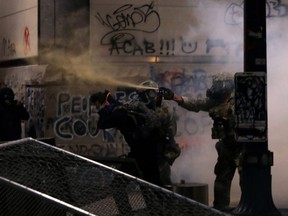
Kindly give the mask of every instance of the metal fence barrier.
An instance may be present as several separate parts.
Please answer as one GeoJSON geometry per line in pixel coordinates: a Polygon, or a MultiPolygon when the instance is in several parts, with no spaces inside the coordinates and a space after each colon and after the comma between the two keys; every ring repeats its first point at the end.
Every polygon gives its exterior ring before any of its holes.
{"type": "Polygon", "coordinates": [[[166,189],[157,186],[106,165],[72,153],[32,138],[27,138],[19,140],[0,144],[0,203],[1,215],[6,216],[51,216],[81,216],[92,215],[105,216],[109,215],[142,216],[213,216],[228,215],[212,208],[166,189]]]}

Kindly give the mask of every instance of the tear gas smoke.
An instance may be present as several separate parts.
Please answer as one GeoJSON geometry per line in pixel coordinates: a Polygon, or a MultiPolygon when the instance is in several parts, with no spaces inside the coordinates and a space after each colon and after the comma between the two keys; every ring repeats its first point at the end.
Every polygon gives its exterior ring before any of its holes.
{"type": "MultiPolygon", "coordinates": [[[[52,62],[56,67],[50,73],[61,73],[62,79],[68,82],[75,83],[76,80],[78,84],[79,83],[88,83],[92,85],[99,84],[105,86],[119,87],[123,87],[135,89],[149,89],[158,90],[158,88],[140,85],[140,80],[136,84],[130,81],[125,81],[125,76],[125,72],[119,71],[119,66],[118,68],[112,67],[106,63],[100,63],[96,65],[91,63],[86,55],[82,55],[76,56],[72,54],[66,53],[65,56],[60,52],[55,51],[53,52],[48,52],[44,55],[48,62],[52,62]],[[123,74],[120,77],[119,74],[123,74]]],[[[129,78],[133,75],[126,74],[129,78]]],[[[49,74],[47,75],[50,77],[53,75],[49,74]]],[[[148,79],[148,76],[144,79],[148,79]]]]}
{"type": "MultiPolygon", "coordinates": [[[[274,163],[271,168],[272,178],[272,198],[277,208],[287,208],[288,198],[288,193],[285,186],[288,178],[288,172],[286,172],[288,161],[288,153],[287,142],[288,138],[286,117],[288,113],[287,86],[288,79],[286,69],[288,66],[286,53],[288,46],[286,42],[288,38],[288,31],[283,28],[288,21],[284,16],[267,17],[267,77],[268,129],[268,149],[274,153],[274,163]]],[[[199,141],[193,138],[184,141],[194,145],[188,146],[183,152],[182,156],[175,163],[173,167],[173,180],[179,182],[182,178],[188,182],[203,182],[209,184],[209,202],[212,206],[213,198],[213,188],[215,176],[213,172],[217,158],[217,154],[214,146],[216,141],[210,139],[211,131],[210,131],[212,120],[206,117],[208,126],[203,133],[207,136],[199,141]]],[[[221,29],[219,24],[215,30],[214,22],[208,22],[206,28],[214,31],[212,32],[207,31],[207,36],[225,38],[225,41],[234,41],[238,43],[243,41],[243,23],[240,25],[235,25],[236,29],[228,34],[226,29],[221,29]]],[[[236,171],[232,184],[231,193],[231,205],[237,205],[240,199],[241,193],[239,182],[239,176],[236,171]]],[[[204,15],[210,14],[216,21],[215,13],[207,13],[206,5],[203,0],[203,7],[204,15]]],[[[216,5],[215,1],[214,9],[216,12],[218,7],[220,11],[228,5],[216,5]]],[[[287,1],[279,6],[279,11],[286,7],[287,1]]],[[[193,28],[193,35],[198,30],[193,28]]],[[[241,72],[238,67],[234,72],[241,72]]],[[[203,17],[203,14],[198,14],[198,17],[203,17]]],[[[224,63],[223,65],[223,71],[226,71],[224,63]]],[[[205,114],[199,113],[205,117],[205,114]]],[[[243,20],[243,15],[240,19],[243,20]]]]}
{"type": "MultiPolygon", "coordinates": [[[[285,117],[288,115],[287,84],[287,79],[286,68],[288,67],[286,57],[288,32],[283,27],[287,21],[286,17],[269,17],[267,31],[269,36],[267,40],[268,56],[267,60],[268,64],[268,116],[269,148],[274,154],[274,164],[271,168],[272,172],[272,193],[274,201],[277,207],[287,207],[288,199],[288,193],[285,185],[288,178],[288,172],[286,172],[288,161],[288,151],[287,144],[288,136],[285,117]]],[[[177,140],[184,145],[187,143],[194,144],[188,146],[182,153],[180,158],[176,160],[172,168],[173,182],[180,182],[181,178],[188,182],[203,182],[209,184],[209,203],[211,204],[213,200],[213,186],[215,177],[213,169],[217,159],[217,154],[214,146],[216,141],[211,139],[211,131],[212,121],[206,113],[202,112],[197,114],[189,112],[189,115],[196,115],[195,119],[200,119],[205,122],[205,128],[202,129],[202,137],[200,141],[197,137],[191,137],[190,140],[177,140]]],[[[143,86],[136,85],[131,82],[121,81],[117,75],[124,72],[117,68],[111,69],[111,65],[100,64],[96,66],[91,64],[88,56],[84,55],[77,56],[54,52],[46,54],[46,58],[52,62],[63,67],[65,72],[64,76],[66,80],[73,79],[80,81],[94,83],[98,83],[120,87],[143,88],[143,86]]],[[[229,30],[220,28],[223,24],[223,9],[227,8],[227,1],[219,1],[214,1],[210,11],[206,8],[211,2],[201,0],[198,5],[203,7],[201,11],[205,11],[205,14],[193,14],[197,19],[197,24],[190,28],[191,36],[188,31],[187,38],[200,39],[209,35],[213,38],[223,38],[229,43],[241,43],[243,40],[243,24],[231,26],[229,30]],[[221,25],[215,25],[216,19],[221,20],[221,25]],[[226,5],[217,5],[219,2],[224,2],[226,5]],[[205,20],[210,20],[210,22],[202,22],[205,20]],[[218,12],[216,8],[221,8],[218,12]],[[196,28],[201,27],[201,29],[196,28]]],[[[241,195],[238,175],[236,172],[233,182],[231,197],[232,203],[237,204],[241,195]]],[[[240,16],[242,20],[244,16],[238,13],[237,22],[239,24],[240,16]]],[[[241,1],[237,1],[240,2],[238,9],[241,13],[241,1]]],[[[178,128],[179,134],[181,134],[183,128],[178,128]]],[[[222,71],[227,71],[224,63],[222,71]]],[[[240,72],[239,68],[235,68],[234,72],[240,72]]]]}

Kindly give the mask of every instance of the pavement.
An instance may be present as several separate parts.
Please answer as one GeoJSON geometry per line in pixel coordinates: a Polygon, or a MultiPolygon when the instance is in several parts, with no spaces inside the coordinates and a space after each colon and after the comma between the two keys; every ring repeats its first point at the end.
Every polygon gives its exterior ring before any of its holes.
{"type": "MultiPolygon", "coordinates": [[[[288,208],[278,208],[276,209],[280,212],[281,216],[288,216],[288,208]]],[[[272,216],[280,216],[276,213],[278,212],[273,212],[277,214],[275,215],[276,214],[271,215],[272,216]]],[[[227,214],[230,216],[230,215],[232,216],[235,214],[232,213],[228,214],[230,213],[227,214]]],[[[270,216],[270,215],[264,215],[266,216],[270,216]]],[[[237,206],[233,207],[236,208],[236,207],[237,206]]],[[[250,215],[253,216],[253,214],[250,215]]],[[[249,215],[248,213],[247,215],[249,215]]]]}
{"type": "MultiPolygon", "coordinates": [[[[281,216],[288,216],[288,208],[287,209],[286,206],[277,207],[275,206],[277,209],[281,214],[281,216]]],[[[231,205],[233,208],[236,208],[238,204],[238,202],[234,201],[234,203],[232,200],[231,205]]],[[[287,202],[287,207],[288,207],[288,203],[287,202]]],[[[273,215],[271,216],[276,216],[274,215],[273,215]]]]}
{"type": "MultiPolygon", "coordinates": [[[[288,216],[288,209],[281,208],[277,210],[280,212],[281,216],[288,216]]],[[[276,215],[272,215],[270,216],[274,216],[276,215]]],[[[232,215],[233,215],[233,214],[232,213],[232,215]]]]}

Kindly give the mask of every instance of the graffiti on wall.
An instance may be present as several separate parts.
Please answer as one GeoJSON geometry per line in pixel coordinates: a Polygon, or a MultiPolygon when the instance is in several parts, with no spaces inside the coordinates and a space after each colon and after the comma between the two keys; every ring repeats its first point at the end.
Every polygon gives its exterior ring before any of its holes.
{"type": "MultiPolygon", "coordinates": [[[[239,4],[235,3],[230,4],[227,8],[224,17],[225,23],[231,25],[238,25],[242,23],[243,23],[244,6],[244,2],[243,2],[239,4]]],[[[283,17],[288,15],[288,5],[284,3],[280,0],[266,0],[266,16],[267,18],[278,17],[283,17]]]]}
{"type": "MultiPolygon", "coordinates": [[[[45,123],[42,123],[44,106],[37,98],[44,98],[44,91],[39,89],[27,88],[27,94],[30,105],[28,109],[33,112],[33,117],[36,126],[40,128],[44,131],[52,131],[53,135],[56,139],[59,147],[64,147],[75,153],[83,155],[99,155],[104,156],[116,154],[116,152],[127,152],[127,146],[123,137],[118,130],[113,129],[105,130],[100,130],[97,128],[98,116],[96,108],[89,103],[89,96],[84,93],[76,94],[66,91],[60,90],[55,93],[50,92],[46,100],[46,108],[48,104],[50,110],[55,110],[51,113],[45,115],[45,123]],[[31,100],[37,100],[37,102],[32,103],[31,100]],[[37,114],[34,110],[38,109],[37,114]]],[[[150,78],[157,82],[159,86],[163,86],[171,88],[175,93],[187,96],[193,98],[202,98],[206,96],[206,91],[211,84],[212,78],[206,70],[200,68],[194,69],[182,68],[171,71],[164,69],[155,68],[151,66],[150,71],[150,78]]],[[[178,129],[177,137],[184,143],[189,144],[192,135],[195,141],[206,132],[205,130],[210,128],[211,120],[207,114],[198,116],[194,116],[180,110],[176,103],[169,105],[174,114],[178,120],[178,129]],[[186,142],[184,137],[189,137],[186,142]]],[[[118,88],[113,94],[120,102],[128,102],[134,99],[137,95],[135,90],[118,88]]]]}
{"type": "Polygon", "coordinates": [[[50,105],[48,105],[51,112],[48,115],[46,111],[45,131],[54,136],[56,140],[57,146],[78,154],[83,155],[90,156],[111,157],[127,153],[128,147],[122,135],[118,130],[114,129],[100,130],[97,128],[98,116],[95,106],[91,106],[89,100],[89,95],[84,94],[76,94],[66,91],[61,91],[54,93],[49,92],[46,101],[50,105]]]}
{"type": "Polygon", "coordinates": [[[28,27],[26,26],[24,30],[23,38],[24,40],[24,54],[26,55],[31,51],[30,40],[30,31],[28,27]]]}
{"type": "Polygon", "coordinates": [[[101,139],[91,139],[90,142],[81,142],[74,144],[63,145],[63,143],[59,142],[58,147],[63,148],[65,148],[70,151],[80,155],[90,156],[107,157],[113,157],[125,155],[129,152],[129,148],[122,134],[117,130],[113,128],[110,129],[102,130],[97,131],[97,137],[101,139]]]}
{"type": "Polygon", "coordinates": [[[45,128],[44,129],[45,108],[45,95],[44,90],[43,88],[35,87],[27,87],[26,90],[26,108],[30,115],[30,118],[26,126],[26,132],[28,136],[35,138],[44,136],[44,132],[45,128]]]}
{"type": "MultiPolygon", "coordinates": [[[[185,67],[173,70],[165,69],[158,70],[152,66],[150,68],[150,74],[151,78],[157,82],[159,86],[163,86],[171,89],[175,94],[185,96],[192,99],[202,99],[206,97],[206,91],[212,86],[213,77],[210,72],[203,68],[187,68],[185,67]]],[[[192,143],[201,143],[197,141],[203,136],[207,129],[211,128],[212,121],[210,117],[206,113],[196,114],[192,112],[186,110],[178,106],[177,103],[172,103],[173,109],[177,119],[178,131],[177,136],[181,141],[183,146],[186,146],[192,143]]]]}
{"type": "Polygon", "coordinates": [[[17,52],[16,51],[16,46],[14,42],[7,38],[4,38],[4,36],[1,40],[1,50],[0,57],[11,57],[16,56],[17,52]]]}
{"type": "Polygon", "coordinates": [[[100,12],[96,12],[95,18],[99,21],[102,26],[108,29],[104,34],[100,40],[100,44],[109,46],[109,51],[110,55],[129,54],[133,55],[137,55],[152,54],[156,52],[154,44],[149,41],[145,39],[141,42],[137,41],[136,37],[134,33],[136,32],[149,33],[154,33],[159,29],[160,25],[160,18],[159,13],[155,10],[154,5],[154,1],[149,4],[144,4],[140,6],[136,6],[132,4],[126,4],[118,8],[110,13],[102,15],[100,12]]]}
{"type": "MultiPolygon", "coordinates": [[[[163,26],[164,19],[153,1],[148,3],[140,5],[132,4],[127,4],[119,5],[110,10],[95,10],[94,19],[102,28],[99,32],[99,42],[102,47],[106,47],[110,55],[116,55],[120,56],[127,55],[155,55],[163,56],[186,55],[213,54],[214,49],[221,50],[223,55],[229,55],[240,56],[243,51],[243,43],[229,42],[224,38],[213,38],[208,35],[200,40],[196,38],[190,38],[179,33],[177,37],[172,36],[162,37],[159,32],[163,26]],[[200,49],[205,52],[200,54],[200,49]],[[154,34],[154,38],[149,36],[154,34]]],[[[115,141],[119,138],[119,134],[112,130],[100,131],[97,128],[97,110],[91,108],[87,95],[75,95],[68,92],[61,91],[55,94],[55,100],[52,106],[56,114],[45,117],[45,125],[41,120],[44,107],[41,103],[27,103],[32,105],[28,108],[33,111],[34,107],[40,110],[39,113],[34,113],[35,119],[33,123],[40,130],[36,133],[40,134],[47,130],[51,130],[57,139],[67,141],[89,137],[94,143],[88,146],[84,144],[71,145],[71,149],[75,152],[93,153],[94,154],[101,152],[111,152],[101,146],[103,140],[108,143],[110,149],[115,148],[115,141]]],[[[159,86],[164,86],[170,88],[177,94],[186,96],[190,98],[204,98],[207,90],[211,84],[212,78],[209,71],[203,67],[176,67],[176,69],[172,69],[167,66],[167,68],[157,69],[150,66],[150,78],[157,82],[159,86]]],[[[178,124],[180,129],[177,136],[183,140],[187,136],[191,140],[190,136],[196,139],[199,136],[211,125],[211,121],[207,115],[203,114],[196,116],[180,109],[176,104],[171,104],[178,118],[178,124]]],[[[243,24],[243,4],[238,4],[232,3],[224,10],[223,17],[223,25],[239,26],[243,24]]],[[[271,18],[287,16],[287,5],[281,1],[273,0],[267,0],[267,17],[271,18]]],[[[121,101],[131,100],[136,94],[119,90],[114,92],[116,97],[121,101]]],[[[37,89],[29,89],[32,91],[27,93],[30,101],[39,94],[44,97],[37,89]]],[[[24,36],[25,48],[29,51],[30,42],[28,31],[24,36]]],[[[8,44],[14,44],[5,38],[5,53],[9,53],[7,48],[12,46],[8,44]]],[[[3,54],[3,44],[1,49],[3,54]]]]}
{"type": "MultiPolygon", "coordinates": [[[[89,95],[75,95],[68,92],[58,92],[57,95],[56,110],[56,118],[49,118],[47,125],[47,129],[53,128],[54,134],[57,138],[64,140],[72,140],[78,138],[89,136],[91,139],[95,139],[97,137],[102,133],[103,139],[109,142],[115,142],[115,136],[119,135],[112,130],[99,131],[97,127],[98,117],[99,117],[97,112],[96,107],[91,105],[89,99],[89,95]]],[[[121,102],[127,102],[131,100],[135,97],[135,91],[128,93],[122,90],[114,93],[116,98],[121,102]]]]}
{"type": "MultiPolygon", "coordinates": [[[[112,56],[118,56],[125,55],[138,56],[157,55],[161,56],[186,55],[206,55],[211,54],[214,49],[221,55],[231,56],[241,56],[243,52],[243,43],[232,41],[225,37],[214,38],[208,35],[200,40],[191,36],[187,37],[179,31],[179,36],[175,37],[159,36],[159,31],[165,31],[161,25],[163,20],[167,18],[158,11],[159,7],[152,1],[151,3],[143,4],[139,6],[132,4],[124,4],[107,12],[96,9],[95,13],[93,17],[101,27],[101,31],[97,31],[100,36],[99,45],[107,48],[107,52],[112,56]]],[[[243,15],[244,13],[243,2],[228,4],[223,10],[223,22],[217,24],[218,28],[225,28],[228,26],[240,26],[237,28],[243,28],[243,15]]],[[[280,0],[267,0],[266,7],[267,18],[283,17],[288,15],[288,6],[280,0]]]]}
{"type": "Polygon", "coordinates": [[[206,43],[202,46],[206,46],[206,54],[210,54],[213,49],[222,49],[225,55],[231,54],[236,55],[240,55],[242,46],[241,44],[230,43],[221,38],[219,39],[207,38],[206,41],[199,41],[194,38],[187,38],[179,32],[179,37],[161,38],[158,34],[161,27],[162,18],[158,10],[153,1],[149,3],[141,5],[127,4],[122,5],[115,9],[111,9],[111,11],[105,12],[98,9],[97,8],[93,17],[102,29],[100,33],[100,46],[106,46],[110,55],[116,56],[119,55],[154,55],[166,56],[181,55],[200,54],[199,43],[206,43]],[[149,39],[149,35],[153,35],[153,39],[149,39]],[[159,40],[155,40],[155,38],[159,38],[159,40]]]}
{"type": "Polygon", "coordinates": [[[72,140],[75,136],[82,137],[87,135],[93,138],[97,135],[97,128],[95,124],[97,121],[98,116],[96,111],[92,109],[89,102],[89,98],[81,95],[72,95],[69,93],[59,92],[57,96],[56,112],[56,116],[57,120],[54,123],[53,129],[56,136],[62,139],[68,140],[72,140]]]}
{"type": "Polygon", "coordinates": [[[101,38],[101,44],[104,45],[108,43],[114,43],[117,47],[117,43],[123,43],[125,46],[125,37],[130,38],[130,40],[134,40],[134,36],[128,32],[141,31],[139,32],[154,33],[159,29],[160,25],[160,17],[158,12],[154,8],[154,2],[142,5],[138,7],[132,4],[126,4],[120,7],[108,14],[102,15],[98,11],[95,16],[98,20],[103,26],[108,27],[109,31],[101,38]]]}
{"type": "Polygon", "coordinates": [[[178,95],[184,95],[193,98],[204,98],[206,95],[206,91],[211,85],[213,77],[211,75],[206,69],[200,68],[185,68],[185,67],[173,70],[165,69],[160,71],[155,70],[155,68],[151,66],[150,69],[150,74],[151,78],[157,82],[159,86],[162,86],[170,88],[178,95]]]}

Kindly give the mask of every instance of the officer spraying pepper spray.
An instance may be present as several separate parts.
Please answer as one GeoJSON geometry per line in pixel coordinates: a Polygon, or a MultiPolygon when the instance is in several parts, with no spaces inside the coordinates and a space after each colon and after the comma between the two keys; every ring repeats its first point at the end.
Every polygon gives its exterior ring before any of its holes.
{"type": "Polygon", "coordinates": [[[206,92],[206,98],[197,100],[188,98],[184,96],[175,95],[173,91],[167,88],[160,87],[159,90],[166,100],[172,100],[178,103],[178,105],[190,111],[197,112],[202,111],[206,111],[213,120],[213,126],[211,130],[211,137],[218,140],[215,146],[218,156],[214,171],[216,177],[214,183],[214,196],[213,207],[224,212],[228,212],[232,210],[230,206],[230,195],[231,185],[237,166],[236,162],[243,148],[241,144],[235,142],[234,133],[235,124],[234,111],[234,101],[233,97],[234,85],[234,79],[225,77],[218,78],[216,77],[213,81],[212,86],[206,92]]]}

